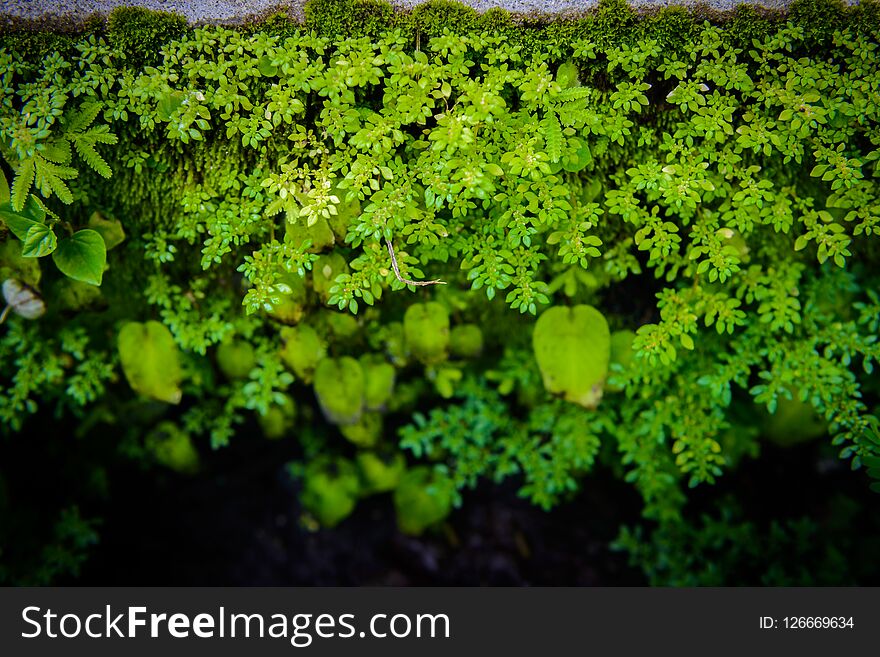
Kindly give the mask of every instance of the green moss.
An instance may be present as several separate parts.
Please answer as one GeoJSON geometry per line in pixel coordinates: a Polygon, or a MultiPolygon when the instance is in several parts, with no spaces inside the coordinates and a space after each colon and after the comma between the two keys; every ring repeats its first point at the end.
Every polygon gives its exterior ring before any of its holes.
{"type": "Polygon", "coordinates": [[[789,8],[789,16],[793,23],[803,28],[807,39],[812,42],[821,43],[827,42],[835,31],[841,27],[845,19],[847,11],[843,0],[795,0],[789,8]]]}
{"type": "Polygon", "coordinates": [[[33,62],[42,60],[52,53],[56,51],[66,56],[74,52],[74,45],[80,39],[75,35],[41,30],[23,29],[6,31],[0,30],[0,49],[18,53],[23,60],[33,62]]]}
{"type": "Polygon", "coordinates": [[[130,64],[156,65],[161,62],[161,50],[164,45],[183,36],[189,29],[186,19],[179,15],[166,12],[153,11],[137,7],[120,7],[112,11],[108,19],[107,32],[108,40],[122,50],[130,64]]]}
{"type": "Polygon", "coordinates": [[[435,36],[441,34],[446,29],[456,33],[466,33],[475,31],[480,25],[480,17],[474,9],[452,0],[430,0],[412,9],[410,21],[414,29],[423,36],[435,36]]]}
{"type": "Polygon", "coordinates": [[[305,23],[306,28],[314,31],[321,36],[333,37],[346,36],[375,36],[396,22],[395,12],[391,5],[383,0],[309,0],[304,7],[305,23]]]}
{"type": "Polygon", "coordinates": [[[775,12],[769,12],[760,8],[746,5],[739,5],[734,9],[725,26],[728,37],[734,46],[742,48],[752,47],[753,40],[757,39],[761,40],[778,28],[778,24],[781,19],[781,13],[775,12]]]}
{"type": "Polygon", "coordinates": [[[648,17],[643,21],[641,26],[646,38],[652,38],[658,41],[659,45],[663,51],[675,51],[681,53],[687,50],[688,45],[697,29],[698,25],[691,13],[683,7],[676,6],[666,8],[648,17]]]}

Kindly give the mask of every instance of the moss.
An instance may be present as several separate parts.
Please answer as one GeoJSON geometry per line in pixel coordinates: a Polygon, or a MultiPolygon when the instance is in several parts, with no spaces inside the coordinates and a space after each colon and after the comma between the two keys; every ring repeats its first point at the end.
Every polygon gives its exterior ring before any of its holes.
{"type": "Polygon", "coordinates": [[[783,13],[769,11],[756,7],[745,5],[738,5],[725,25],[727,34],[730,41],[735,47],[744,48],[751,48],[754,39],[761,40],[777,29],[783,13]]]}
{"type": "Polygon", "coordinates": [[[27,29],[13,30],[0,34],[0,48],[18,53],[24,61],[41,61],[53,52],[58,52],[65,56],[74,52],[74,46],[78,39],[75,35],[50,31],[27,29]]]}
{"type": "Polygon", "coordinates": [[[600,0],[595,16],[590,25],[590,30],[594,39],[601,45],[623,43],[632,33],[637,20],[636,14],[626,0],[600,0]]]}
{"type": "Polygon", "coordinates": [[[304,7],[305,23],[306,28],[314,31],[319,35],[333,38],[337,37],[364,36],[374,37],[386,29],[393,27],[399,22],[399,18],[390,4],[382,0],[309,0],[304,7]]]}
{"type": "Polygon", "coordinates": [[[474,9],[452,0],[430,0],[413,9],[410,18],[411,25],[422,35],[432,36],[441,35],[446,28],[455,33],[467,33],[476,31],[480,26],[480,17],[474,9]]]}
{"type": "Polygon", "coordinates": [[[109,16],[107,34],[108,40],[122,50],[130,64],[156,65],[161,62],[161,48],[166,44],[183,36],[189,29],[187,22],[182,16],[166,12],[154,11],[136,7],[121,7],[113,10],[109,16]]]}
{"type": "Polygon", "coordinates": [[[273,36],[288,37],[300,30],[301,26],[298,21],[294,20],[290,15],[285,12],[277,12],[268,15],[261,20],[257,20],[247,25],[244,29],[249,33],[257,33],[261,32],[273,36]]]}
{"type": "Polygon", "coordinates": [[[697,29],[697,23],[691,13],[686,8],[675,6],[677,7],[668,7],[644,19],[640,26],[646,36],[657,40],[661,49],[667,51],[684,52],[697,29]]]}
{"type": "Polygon", "coordinates": [[[875,39],[880,39],[880,0],[862,0],[859,4],[848,8],[847,15],[848,23],[854,31],[871,36],[875,39]]]}
{"type": "Polygon", "coordinates": [[[793,23],[803,28],[807,40],[816,43],[824,43],[831,39],[834,31],[841,28],[847,14],[847,10],[843,0],[795,0],[789,8],[789,16],[793,23]]]}
{"type": "Polygon", "coordinates": [[[481,28],[492,33],[502,33],[507,32],[514,27],[513,18],[509,11],[498,7],[493,7],[485,12],[480,18],[480,24],[481,28]]]}

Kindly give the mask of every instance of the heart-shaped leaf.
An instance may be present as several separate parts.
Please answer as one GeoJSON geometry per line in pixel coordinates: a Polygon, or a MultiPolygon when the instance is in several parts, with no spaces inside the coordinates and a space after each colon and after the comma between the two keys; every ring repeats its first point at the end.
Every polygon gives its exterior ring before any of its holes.
{"type": "Polygon", "coordinates": [[[104,241],[99,233],[91,229],[84,229],[76,232],[73,236],[60,240],[57,245],[57,249],[52,253],[53,259],[59,270],[72,279],[100,286],[106,261],[106,249],[104,241]]]}
{"type": "Polygon", "coordinates": [[[57,241],[55,234],[48,226],[35,222],[28,231],[22,246],[22,257],[40,257],[48,255],[56,249],[57,241]]]}
{"type": "Polygon", "coordinates": [[[175,404],[179,402],[182,394],[179,386],[182,376],[179,360],[179,351],[168,328],[156,321],[149,321],[145,323],[129,322],[123,325],[118,336],[118,348],[124,374],[132,388],[137,392],[151,398],[175,404]]]}
{"type": "Polygon", "coordinates": [[[314,388],[321,408],[329,421],[338,424],[354,424],[360,420],[363,410],[365,382],[362,367],[358,361],[346,356],[339,358],[325,358],[318,363],[314,375],[314,388]]]}
{"type": "Polygon", "coordinates": [[[404,329],[407,345],[414,356],[426,364],[435,364],[445,360],[449,341],[450,322],[448,312],[444,306],[436,302],[414,303],[407,310],[404,317],[404,329]]]}
{"type": "Polygon", "coordinates": [[[452,509],[455,492],[454,484],[449,478],[427,466],[418,466],[403,474],[394,492],[393,496],[398,526],[401,532],[410,535],[418,535],[424,532],[428,527],[441,521],[449,514],[452,509]]]}
{"type": "Polygon", "coordinates": [[[572,307],[556,306],[545,311],[537,320],[533,335],[533,348],[545,387],[550,393],[563,395],[566,400],[588,408],[594,408],[601,398],[610,360],[610,331],[604,316],[596,309],[586,304],[572,307]]]}

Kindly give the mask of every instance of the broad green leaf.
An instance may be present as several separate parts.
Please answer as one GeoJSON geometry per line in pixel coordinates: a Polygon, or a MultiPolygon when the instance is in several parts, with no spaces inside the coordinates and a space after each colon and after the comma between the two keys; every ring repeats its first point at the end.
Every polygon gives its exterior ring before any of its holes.
{"type": "Polygon", "coordinates": [[[72,279],[100,286],[106,261],[106,248],[103,239],[99,233],[91,229],[81,229],[70,237],[60,240],[57,245],[57,249],[52,253],[53,260],[61,272],[72,279]]]}
{"type": "Polygon", "coordinates": [[[406,462],[402,453],[398,452],[391,454],[378,454],[372,451],[360,451],[354,459],[358,467],[362,484],[361,489],[361,495],[391,491],[396,488],[405,469],[406,462]]]}
{"type": "Polygon", "coordinates": [[[52,306],[63,310],[76,311],[95,306],[101,302],[102,298],[101,289],[90,284],[64,277],[53,286],[51,300],[52,306]]]}
{"type": "Polygon", "coordinates": [[[0,217],[9,229],[17,238],[23,242],[26,240],[29,232],[32,227],[42,225],[38,222],[28,217],[23,214],[4,209],[0,209],[0,217]]]}
{"type": "Polygon", "coordinates": [[[149,321],[145,323],[129,322],[123,325],[118,336],[118,348],[123,371],[132,389],[147,397],[174,404],[179,403],[182,395],[180,384],[182,377],[178,348],[168,328],[156,321],[149,321]]]}
{"type": "Polygon", "coordinates": [[[162,96],[159,101],[157,108],[157,114],[159,119],[164,122],[170,121],[174,112],[181,106],[186,96],[185,93],[178,91],[171,91],[162,96]]]}
{"type": "Polygon", "coordinates": [[[38,287],[41,279],[41,270],[39,260],[32,258],[24,258],[21,254],[21,242],[8,239],[0,243],[0,282],[9,279],[17,279],[32,287],[38,287]]]}
{"type": "Polygon", "coordinates": [[[157,462],[171,469],[184,474],[193,474],[199,470],[199,455],[189,435],[173,422],[169,421],[162,421],[146,437],[145,444],[157,462]]]}
{"type": "Polygon", "coordinates": [[[443,520],[451,512],[454,495],[454,484],[450,479],[441,475],[429,466],[418,466],[404,473],[394,493],[394,501],[398,526],[402,533],[413,535],[419,535],[429,527],[443,520]]]}
{"type": "Polygon", "coordinates": [[[368,410],[382,410],[392,395],[395,382],[395,368],[381,356],[367,355],[360,359],[365,379],[365,404],[368,410]]]}
{"type": "Polygon", "coordinates": [[[382,434],[383,423],[381,413],[375,412],[367,412],[362,414],[360,420],[354,424],[342,425],[339,428],[341,433],[348,441],[361,448],[370,448],[376,445],[382,434]]]}
{"type": "Polygon", "coordinates": [[[274,77],[278,71],[277,65],[273,64],[272,59],[267,55],[265,55],[258,60],[258,69],[261,74],[266,77],[274,77]]]}
{"type": "Polygon", "coordinates": [[[483,349],[483,337],[481,329],[475,324],[464,324],[452,328],[450,335],[450,350],[453,356],[461,358],[477,358],[481,353],[483,349]]]}
{"type": "Polygon", "coordinates": [[[29,229],[22,246],[22,257],[40,257],[48,255],[56,249],[57,241],[55,234],[46,224],[35,223],[29,229]]]}
{"type": "Polygon", "coordinates": [[[289,395],[283,393],[281,402],[273,405],[269,408],[267,413],[258,416],[258,421],[263,432],[266,438],[273,440],[280,439],[288,435],[293,427],[296,416],[296,406],[293,398],[289,395]]]}
{"type": "Polygon", "coordinates": [[[94,212],[91,216],[89,220],[88,226],[98,232],[104,240],[105,246],[108,251],[114,248],[123,242],[126,236],[120,221],[115,219],[108,219],[98,212],[94,212]]]}
{"type": "Polygon", "coordinates": [[[312,272],[312,285],[315,292],[319,294],[324,302],[326,303],[330,296],[330,288],[335,284],[335,280],[337,276],[343,273],[349,273],[350,269],[344,257],[340,253],[332,252],[332,253],[319,256],[313,265],[312,272]]]}
{"type": "Polygon", "coordinates": [[[326,358],[319,362],[314,373],[314,384],[315,392],[322,410],[329,421],[339,425],[354,424],[360,420],[363,410],[365,383],[364,373],[358,361],[350,357],[326,358]]]}
{"type": "Polygon", "coordinates": [[[326,458],[311,461],[307,466],[304,475],[303,489],[300,498],[303,505],[317,520],[323,527],[334,527],[354,510],[360,489],[360,484],[357,469],[351,461],[343,458],[326,458]]]}
{"type": "Polygon", "coordinates": [[[436,302],[415,303],[407,309],[404,318],[404,332],[407,345],[411,353],[422,362],[428,364],[441,362],[446,359],[446,353],[449,343],[450,322],[448,312],[444,306],[436,302]]]}
{"type": "Polygon", "coordinates": [[[556,76],[556,80],[563,89],[579,85],[578,76],[579,74],[577,65],[571,60],[568,60],[559,65],[556,76]]]}
{"type": "Polygon", "coordinates": [[[280,336],[286,341],[280,353],[283,361],[294,373],[299,379],[306,383],[311,383],[317,363],[326,356],[326,347],[316,331],[311,326],[303,324],[298,326],[283,329],[280,336]]]}
{"type": "Polygon", "coordinates": [[[216,355],[217,365],[228,380],[245,380],[256,365],[256,356],[252,344],[243,340],[234,340],[230,339],[220,344],[217,349],[216,355]]]}
{"type": "Polygon", "coordinates": [[[289,273],[285,272],[279,279],[278,284],[282,286],[284,291],[278,293],[278,303],[268,304],[267,313],[272,317],[286,324],[296,324],[302,318],[306,301],[306,285],[304,277],[295,272],[289,273]]]}
{"type": "Polygon", "coordinates": [[[545,311],[537,320],[533,335],[533,348],[545,387],[551,394],[560,394],[567,400],[587,408],[594,408],[601,399],[610,359],[610,333],[607,322],[602,314],[591,306],[580,305],[572,307],[555,306],[545,311]]]}

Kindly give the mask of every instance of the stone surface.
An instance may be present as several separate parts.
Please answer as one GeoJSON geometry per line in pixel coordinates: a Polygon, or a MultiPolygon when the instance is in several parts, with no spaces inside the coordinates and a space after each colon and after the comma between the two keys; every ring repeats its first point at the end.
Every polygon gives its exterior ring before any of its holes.
{"type": "MultiPolygon", "coordinates": [[[[258,14],[276,9],[289,11],[294,17],[301,17],[305,0],[63,0],[0,0],[0,13],[25,18],[58,17],[84,18],[94,13],[106,13],[120,6],[139,6],[151,9],[175,12],[185,16],[191,23],[222,22],[233,22],[258,14]]],[[[481,11],[496,7],[502,7],[510,11],[531,14],[551,13],[558,14],[573,13],[594,7],[598,4],[598,0],[459,0],[481,11]]],[[[730,9],[739,4],[756,4],[771,8],[781,8],[787,6],[791,0],[705,0],[704,4],[722,10],[730,9]]],[[[659,7],[676,4],[685,6],[697,3],[693,0],[630,0],[633,7],[659,7]]],[[[392,0],[392,4],[404,8],[412,8],[424,0],[392,0]]]]}

